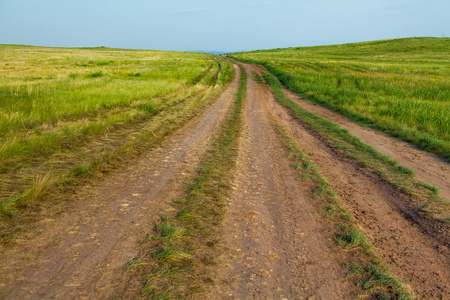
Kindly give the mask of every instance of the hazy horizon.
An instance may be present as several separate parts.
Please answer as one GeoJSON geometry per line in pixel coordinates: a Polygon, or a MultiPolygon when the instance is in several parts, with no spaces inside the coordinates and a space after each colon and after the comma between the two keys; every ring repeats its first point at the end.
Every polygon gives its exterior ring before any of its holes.
{"type": "Polygon", "coordinates": [[[370,1],[344,0],[337,4],[332,0],[305,1],[281,0],[276,2],[263,0],[243,1],[232,0],[225,2],[198,0],[186,2],[175,0],[170,3],[154,3],[143,0],[113,1],[99,0],[94,2],[86,0],[70,1],[46,0],[39,1],[19,0],[0,0],[0,44],[15,44],[57,47],[98,47],[103,46],[111,48],[159,50],[235,52],[279,48],[338,44],[386,39],[426,36],[431,37],[441,37],[450,35],[450,2],[434,0],[425,1],[403,0],[386,0],[370,1]]]}
{"type": "MultiPolygon", "coordinates": [[[[133,50],[166,51],[189,52],[199,53],[222,54],[234,53],[245,52],[249,52],[258,50],[262,50],[283,49],[281,48],[272,48],[258,49],[238,51],[227,51],[205,50],[168,50],[154,49],[132,48],[117,47],[97,46],[90,46],[86,47],[82,46],[78,47],[74,46],[73,47],[69,46],[53,46],[41,45],[19,44],[0,44],[1,45],[25,46],[36,47],[63,48],[72,49],[70,48],[77,49],[82,49],[105,48],[110,49],[133,50]]],[[[441,37],[432,37],[419,36],[415,37],[403,37],[387,39],[373,40],[361,41],[346,43],[329,44],[315,45],[297,46],[285,47],[283,48],[288,48],[324,46],[328,46],[344,44],[361,43],[377,41],[402,39],[415,38],[443,38],[441,37]]],[[[445,38],[450,38],[448,37],[442,37],[445,38]]]]}

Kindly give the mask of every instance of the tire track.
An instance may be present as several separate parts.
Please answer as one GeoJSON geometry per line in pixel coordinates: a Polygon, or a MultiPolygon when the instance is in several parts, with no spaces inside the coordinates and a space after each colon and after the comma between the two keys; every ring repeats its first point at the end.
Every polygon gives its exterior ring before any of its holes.
{"type": "Polygon", "coordinates": [[[406,284],[419,298],[430,299],[447,299],[450,295],[450,273],[448,267],[450,263],[450,253],[448,247],[448,224],[440,224],[435,220],[426,220],[414,217],[408,206],[412,200],[375,175],[360,167],[352,161],[338,154],[330,148],[326,144],[290,115],[290,111],[272,97],[269,97],[269,106],[279,120],[298,144],[314,163],[328,182],[339,194],[342,204],[347,207],[360,225],[374,247],[377,254],[393,271],[394,275],[406,280],[406,284]],[[432,226],[428,226],[428,222],[433,222],[432,226]],[[429,233],[426,228],[433,228],[429,233]]]}
{"type": "Polygon", "coordinates": [[[345,271],[328,248],[323,225],[318,221],[306,195],[302,190],[300,182],[286,157],[286,153],[271,125],[265,105],[267,95],[249,75],[247,102],[245,113],[244,130],[241,137],[240,151],[234,188],[230,201],[228,216],[224,224],[225,242],[230,249],[229,255],[223,258],[224,268],[220,276],[221,284],[216,294],[217,299],[301,299],[314,296],[323,299],[348,299],[353,292],[353,288],[345,280],[345,271]]]}

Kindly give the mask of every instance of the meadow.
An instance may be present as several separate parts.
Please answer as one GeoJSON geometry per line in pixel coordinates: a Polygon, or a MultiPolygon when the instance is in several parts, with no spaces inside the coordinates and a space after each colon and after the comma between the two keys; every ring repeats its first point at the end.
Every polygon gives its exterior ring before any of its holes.
{"type": "Polygon", "coordinates": [[[239,60],[262,65],[279,78],[286,87],[303,97],[316,103],[333,109],[364,125],[371,126],[413,143],[450,161],[450,55],[450,38],[408,38],[338,45],[264,50],[230,54],[229,56],[239,60]]]}
{"type": "Polygon", "coordinates": [[[219,94],[234,75],[234,70],[230,64],[220,61],[213,55],[196,53],[130,50],[103,48],[54,48],[8,45],[0,45],[0,221],[7,223],[30,203],[35,203],[54,191],[64,191],[84,178],[96,176],[119,161],[134,156],[144,148],[150,147],[200,112],[212,99],[219,94]]]}

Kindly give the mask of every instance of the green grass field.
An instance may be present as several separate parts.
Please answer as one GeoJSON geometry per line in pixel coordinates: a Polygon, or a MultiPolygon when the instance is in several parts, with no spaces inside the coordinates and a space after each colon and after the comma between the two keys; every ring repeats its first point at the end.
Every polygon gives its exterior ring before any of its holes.
{"type": "Polygon", "coordinates": [[[137,153],[140,146],[155,141],[179,127],[188,119],[203,109],[224,87],[233,78],[234,70],[230,64],[220,61],[213,55],[196,53],[128,50],[103,48],[53,48],[9,45],[0,45],[0,220],[7,221],[29,202],[35,201],[56,188],[63,190],[66,183],[72,183],[81,178],[93,175],[112,162],[137,153]]]}
{"type": "Polygon", "coordinates": [[[332,108],[356,121],[382,130],[411,142],[426,150],[440,155],[450,161],[450,38],[409,38],[349,44],[311,47],[264,50],[228,55],[239,60],[263,65],[281,80],[284,85],[301,96],[319,104],[332,108]]]}

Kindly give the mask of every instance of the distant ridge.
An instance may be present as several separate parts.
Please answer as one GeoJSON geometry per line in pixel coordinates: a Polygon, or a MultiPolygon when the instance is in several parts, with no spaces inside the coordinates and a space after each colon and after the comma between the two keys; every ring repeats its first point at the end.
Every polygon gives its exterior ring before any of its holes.
{"type": "Polygon", "coordinates": [[[229,52],[214,51],[210,51],[198,50],[193,50],[191,51],[187,51],[190,52],[206,53],[210,54],[219,55],[221,55],[229,52]]]}

